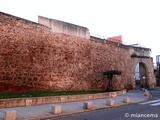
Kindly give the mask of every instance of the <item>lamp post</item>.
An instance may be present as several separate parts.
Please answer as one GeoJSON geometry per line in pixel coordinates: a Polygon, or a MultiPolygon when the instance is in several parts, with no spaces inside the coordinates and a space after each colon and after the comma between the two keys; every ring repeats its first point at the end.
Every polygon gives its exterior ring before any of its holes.
{"type": "Polygon", "coordinates": [[[145,92],[145,81],[146,77],[145,76],[141,77],[143,78],[143,82],[144,90],[145,92]]]}
{"type": "Polygon", "coordinates": [[[135,90],[137,85],[136,79],[135,75],[134,77],[135,83],[135,90]]]}

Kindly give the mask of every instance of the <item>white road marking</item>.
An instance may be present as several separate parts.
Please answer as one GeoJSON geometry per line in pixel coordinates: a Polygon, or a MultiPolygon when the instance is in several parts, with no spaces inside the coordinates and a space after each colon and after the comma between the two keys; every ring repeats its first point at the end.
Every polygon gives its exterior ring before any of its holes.
{"type": "Polygon", "coordinates": [[[149,102],[138,103],[143,105],[145,104],[148,104],[158,102],[160,101],[160,98],[159,100],[147,101],[149,102]]]}
{"type": "Polygon", "coordinates": [[[156,106],[160,105],[160,102],[152,104],[149,105],[151,106],[156,106]]]}

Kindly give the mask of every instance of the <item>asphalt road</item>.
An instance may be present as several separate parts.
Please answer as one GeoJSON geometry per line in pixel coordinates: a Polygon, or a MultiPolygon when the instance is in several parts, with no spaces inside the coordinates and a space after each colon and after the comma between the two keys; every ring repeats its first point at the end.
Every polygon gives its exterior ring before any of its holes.
{"type": "Polygon", "coordinates": [[[62,117],[50,119],[47,120],[160,120],[160,88],[155,88],[157,89],[153,89],[149,90],[153,96],[153,98],[147,101],[140,103],[133,104],[125,106],[116,107],[107,109],[100,110],[84,113],[78,114],[62,117]]]}
{"type": "Polygon", "coordinates": [[[160,98],[160,87],[156,87],[158,88],[150,89],[149,90],[152,95],[154,99],[156,99],[160,98]]]}

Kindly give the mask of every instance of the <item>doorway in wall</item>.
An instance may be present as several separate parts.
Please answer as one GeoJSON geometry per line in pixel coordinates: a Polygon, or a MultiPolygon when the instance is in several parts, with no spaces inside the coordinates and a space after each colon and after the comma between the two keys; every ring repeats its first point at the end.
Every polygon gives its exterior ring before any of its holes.
{"type": "Polygon", "coordinates": [[[143,63],[141,62],[137,64],[135,68],[135,78],[136,86],[140,86],[142,88],[147,88],[148,87],[147,74],[146,65],[143,63]]]}

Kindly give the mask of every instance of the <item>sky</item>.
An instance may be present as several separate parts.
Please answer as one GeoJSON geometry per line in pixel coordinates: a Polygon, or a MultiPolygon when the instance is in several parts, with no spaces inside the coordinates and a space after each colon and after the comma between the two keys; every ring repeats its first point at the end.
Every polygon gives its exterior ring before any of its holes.
{"type": "Polygon", "coordinates": [[[154,62],[156,62],[156,55],[160,55],[159,46],[160,46],[159,42],[160,38],[160,4],[159,0],[0,0],[0,11],[29,20],[36,22],[38,22],[38,15],[67,22],[83,26],[88,28],[91,34],[102,37],[110,37],[120,35],[122,35],[122,39],[125,43],[130,44],[139,44],[143,47],[151,48],[152,52],[151,57],[153,57],[154,62]]]}

